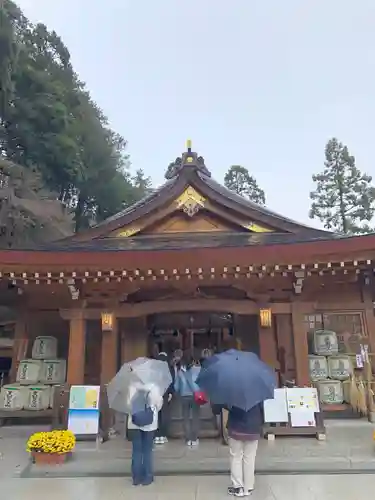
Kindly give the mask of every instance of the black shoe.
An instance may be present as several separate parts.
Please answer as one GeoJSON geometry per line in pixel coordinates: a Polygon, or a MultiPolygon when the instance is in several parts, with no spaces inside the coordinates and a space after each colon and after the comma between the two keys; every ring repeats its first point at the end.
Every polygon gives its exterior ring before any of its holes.
{"type": "Polygon", "coordinates": [[[233,487],[229,487],[228,490],[227,489],[229,495],[238,497],[242,497],[244,496],[244,492],[243,488],[239,487],[237,488],[233,487]]]}

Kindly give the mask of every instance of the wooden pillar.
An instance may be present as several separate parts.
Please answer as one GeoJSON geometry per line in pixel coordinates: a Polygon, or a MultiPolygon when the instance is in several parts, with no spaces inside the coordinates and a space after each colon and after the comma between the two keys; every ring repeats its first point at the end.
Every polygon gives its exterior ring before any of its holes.
{"type": "Polygon", "coordinates": [[[296,384],[301,387],[310,385],[310,381],[308,359],[308,341],[307,332],[304,320],[305,312],[305,308],[302,302],[296,301],[292,303],[292,326],[294,346],[296,373],[296,384]]]}
{"type": "Polygon", "coordinates": [[[365,323],[364,327],[365,331],[362,334],[367,334],[368,338],[369,350],[370,352],[375,354],[375,323],[374,308],[372,299],[370,293],[366,291],[364,295],[364,304],[365,308],[364,313],[364,323],[365,323]]]}
{"type": "Polygon", "coordinates": [[[273,321],[272,327],[266,328],[259,326],[259,335],[260,353],[260,357],[263,361],[276,370],[279,370],[279,363],[277,357],[277,350],[276,339],[274,331],[275,326],[273,321]]]}
{"type": "Polygon", "coordinates": [[[102,331],[101,358],[101,384],[103,385],[109,383],[112,378],[116,375],[117,371],[117,363],[118,357],[117,353],[118,345],[118,322],[117,318],[114,318],[112,331],[102,331]]]}
{"type": "Polygon", "coordinates": [[[14,340],[12,356],[12,362],[9,379],[12,384],[16,379],[18,368],[20,362],[27,357],[28,345],[29,341],[28,339],[27,322],[26,318],[24,314],[20,314],[16,321],[15,326],[14,340]]]}
{"type": "Polygon", "coordinates": [[[86,340],[86,321],[83,314],[83,310],[71,310],[69,316],[70,326],[68,359],[67,380],[68,384],[75,385],[83,385],[85,381],[85,362],[86,340]]]}

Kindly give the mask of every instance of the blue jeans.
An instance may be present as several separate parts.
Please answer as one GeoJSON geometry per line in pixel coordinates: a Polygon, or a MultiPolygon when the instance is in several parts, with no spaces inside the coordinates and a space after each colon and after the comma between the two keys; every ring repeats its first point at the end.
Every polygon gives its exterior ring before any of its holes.
{"type": "Polygon", "coordinates": [[[152,483],[154,478],[153,475],[153,462],[152,457],[154,433],[153,431],[144,431],[136,429],[131,431],[132,437],[132,472],[133,484],[137,485],[141,484],[144,485],[148,485],[152,483]]]}

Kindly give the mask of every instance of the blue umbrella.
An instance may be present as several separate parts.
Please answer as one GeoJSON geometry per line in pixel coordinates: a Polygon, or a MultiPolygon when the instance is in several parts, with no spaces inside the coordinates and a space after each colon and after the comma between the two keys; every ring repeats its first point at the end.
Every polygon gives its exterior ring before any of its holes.
{"type": "Polygon", "coordinates": [[[199,386],[208,396],[212,404],[222,405],[228,407],[235,407],[247,411],[262,402],[268,399],[273,399],[276,382],[275,372],[270,367],[260,360],[256,354],[250,352],[238,351],[233,349],[213,356],[208,364],[203,366],[198,377],[197,382],[199,386]]]}

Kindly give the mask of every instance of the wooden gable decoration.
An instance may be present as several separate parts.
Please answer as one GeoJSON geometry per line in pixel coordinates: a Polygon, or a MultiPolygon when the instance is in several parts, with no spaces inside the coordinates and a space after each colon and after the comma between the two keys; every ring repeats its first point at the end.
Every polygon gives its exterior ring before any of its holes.
{"type": "Polygon", "coordinates": [[[242,217],[223,209],[220,205],[202,195],[197,189],[189,184],[184,190],[166,209],[163,213],[159,213],[154,216],[151,214],[142,218],[134,225],[130,224],[119,229],[107,236],[121,238],[144,234],[155,234],[199,232],[208,232],[212,231],[219,232],[273,232],[273,229],[242,217]]]}
{"type": "Polygon", "coordinates": [[[72,239],[84,241],[102,238],[130,238],[145,235],[158,235],[219,232],[250,233],[277,233],[306,234],[320,237],[323,231],[308,227],[275,213],[236,194],[214,181],[202,158],[192,151],[189,143],[187,151],[172,164],[168,168],[166,176],[167,182],[158,189],[152,192],[148,197],[83,233],[75,235],[72,239]]]}

